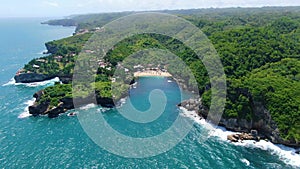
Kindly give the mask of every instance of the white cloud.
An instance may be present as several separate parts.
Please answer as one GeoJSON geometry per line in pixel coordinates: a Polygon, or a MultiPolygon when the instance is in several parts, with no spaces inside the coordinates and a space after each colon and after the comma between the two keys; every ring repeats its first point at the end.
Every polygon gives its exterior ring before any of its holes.
{"type": "Polygon", "coordinates": [[[49,6],[55,7],[59,7],[59,4],[56,2],[44,1],[43,3],[49,6]]]}

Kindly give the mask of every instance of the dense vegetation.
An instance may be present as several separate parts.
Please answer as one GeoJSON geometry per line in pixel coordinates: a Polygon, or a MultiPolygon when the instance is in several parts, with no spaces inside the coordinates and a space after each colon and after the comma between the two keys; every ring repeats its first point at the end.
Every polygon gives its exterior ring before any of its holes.
{"type": "Polygon", "coordinates": [[[47,48],[49,53],[52,53],[48,56],[32,60],[24,66],[24,71],[28,71],[37,73],[50,75],[71,76],[73,70],[74,64],[76,57],[83,47],[86,41],[90,38],[91,34],[89,33],[85,33],[87,34],[83,34],[77,35],[59,40],[53,41],[46,43],[47,48]]]}
{"type": "MultiPolygon", "coordinates": [[[[40,104],[44,102],[50,102],[50,109],[59,105],[61,99],[66,98],[76,98],[86,96],[91,93],[84,93],[84,91],[77,93],[72,92],[72,85],[70,84],[63,84],[57,83],[53,86],[47,87],[44,91],[44,92],[41,98],[38,102],[40,104]],[[79,95],[74,95],[74,94],[78,94],[79,95]]],[[[98,97],[105,98],[112,98],[112,90],[111,86],[112,86],[110,81],[104,82],[99,81],[92,84],[94,88],[95,92],[98,96],[98,97]]],[[[121,95],[117,95],[117,99],[118,99],[122,96],[121,95]]],[[[117,93],[120,93],[124,90],[120,88],[120,92],[117,93]]],[[[129,87],[125,85],[126,89],[129,87]]]]}
{"type": "Polygon", "coordinates": [[[165,36],[154,34],[144,34],[140,35],[137,35],[124,40],[117,44],[114,48],[114,50],[110,50],[104,59],[108,62],[115,66],[122,61],[123,66],[127,68],[132,70],[134,65],[141,65],[146,68],[148,64],[158,66],[162,69],[167,68],[168,72],[172,74],[175,78],[179,78],[184,81],[188,82],[186,85],[191,89],[195,87],[199,86],[202,93],[204,92],[204,88],[208,83],[208,79],[206,70],[196,54],[189,48],[184,45],[179,41],[175,39],[165,36]],[[196,78],[198,85],[192,80],[188,71],[183,64],[179,60],[174,58],[174,56],[166,54],[163,58],[159,58],[167,52],[160,54],[154,54],[148,53],[147,57],[139,56],[134,59],[131,55],[143,50],[150,49],[154,49],[152,48],[158,49],[167,50],[171,52],[180,58],[185,64],[189,66],[193,74],[196,78]],[[128,56],[131,56],[129,60],[128,56]],[[123,60],[126,58],[125,62],[123,60]]]}
{"type": "Polygon", "coordinates": [[[76,26],[77,24],[77,22],[73,19],[61,19],[59,20],[52,20],[44,22],[41,23],[43,24],[54,25],[69,26],[76,26]]]}
{"type": "Polygon", "coordinates": [[[65,84],[61,85],[58,83],[57,83],[53,86],[48,87],[44,90],[44,94],[43,97],[39,100],[39,104],[49,101],[50,103],[50,108],[57,106],[60,102],[60,99],[65,98],[72,98],[72,88],[71,84],[65,84]]]}
{"type": "Polygon", "coordinates": [[[90,37],[93,34],[89,33],[84,33],[86,34],[79,34],[71,37],[58,40],[56,40],[46,43],[47,48],[50,50],[49,52],[56,55],[61,55],[74,54],[78,54],[81,50],[85,43],[90,37]]]}
{"type": "Polygon", "coordinates": [[[273,120],[277,123],[282,135],[286,139],[293,139],[300,140],[300,118],[299,114],[300,106],[300,59],[295,59],[287,58],[275,63],[269,63],[260,68],[253,71],[251,73],[235,82],[235,86],[249,90],[252,94],[253,100],[262,102],[270,112],[273,120]]]}
{"type": "Polygon", "coordinates": [[[44,22],[42,23],[45,24],[53,25],[72,26],[76,26],[76,28],[75,32],[78,32],[83,29],[92,30],[97,27],[101,27],[105,25],[105,24],[123,16],[124,16],[134,13],[132,12],[123,12],[121,13],[107,13],[99,14],[79,15],[75,15],[70,18],[66,19],[52,20],[44,22]]]}
{"type": "MultiPolygon", "coordinates": [[[[300,7],[284,8],[239,9],[219,9],[170,11],[164,11],[169,13],[176,14],[190,21],[203,30],[214,45],[220,57],[224,67],[227,78],[228,86],[226,107],[223,118],[237,118],[251,120],[257,120],[253,112],[253,102],[261,102],[270,112],[280,131],[281,135],[284,139],[300,141],[300,126],[299,122],[300,112],[299,108],[300,102],[299,92],[300,68],[300,7]]],[[[150,34],[138,35],[122,41],[109,51],[105,61],[112,65],[112,70],[102,69],[99,68],[96,78],[95,88],[104,96],[111,97],[110,88],[110,78],[114,71],[117,64],[128,56],[142,49],[154,48],[167,49],[179,56],[190,68],[195,75],[197,81],[204,105],[209,106],[210,98],[209,82],[205,68],[192,51],[177,40],[168,37],[150,34]]],[[[41,73],[60,74],[72,74],[75,59],[78,53],[91,34],[87,33],[86,34],[78,35],[65,39],[48,43],[48,47],[52,47],[53,51],[51,55],[44,58],[47,64],[41,65],[35,60],[26,65],[25,69],[31,71],[41,73]],[[58,55],[64,56],[60,62],[51,60],[58,55]],[[39,69],[33,69],[32,65],[40,65],[39,69]]],[[[116,13],[114,14],[101,14],[77,16],[73,17],[78,25],[77,30],[82,29],[91,29],[102,26],[106,23],[121,16],[127,15],[130,13],[116,13]]],[[[45,89],[48,94],[44,97],[51,98],[58,98],[51,101],[54,106],[59,98],[69,96],[69,91],[70,85],[67,84],[64,88],[59,85],[45,89]]],[[[176,68],[169,67],[169,71],[176,75],[176,68]]],[[[184,74],[180,75],[188,81],[190,77],[185,77],[184,74]]]]}

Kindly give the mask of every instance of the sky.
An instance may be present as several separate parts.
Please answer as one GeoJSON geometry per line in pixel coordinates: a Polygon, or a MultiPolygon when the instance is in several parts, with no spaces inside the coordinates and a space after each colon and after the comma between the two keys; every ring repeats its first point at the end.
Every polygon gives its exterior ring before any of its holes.
{"type": "Polygon", "coordinates": [[[0,11],[0,17],[57,17],[68,16],[73,14],[96,13],[110,12],[131,11],[144,11],[153,10],[176,9],[208,8],[241,7],[252,7],[275,6],[300,6],[300,0],[1,0],[0,11]]]}

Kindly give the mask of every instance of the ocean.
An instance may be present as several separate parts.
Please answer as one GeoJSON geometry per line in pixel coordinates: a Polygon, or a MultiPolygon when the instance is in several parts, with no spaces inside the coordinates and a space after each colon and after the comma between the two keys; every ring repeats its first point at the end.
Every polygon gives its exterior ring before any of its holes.
{"type": "MultiPolygon", "coordinates": [[[[51,80],[44,82],[28,84],[15,84],[12,78],[17,70],[33,58],[42,56],[42,52],[45,50],[44,43],[48,41],[70,36],[74,31],[75,27],[64,27],[43,25],[39,23],[48,19],[42,18],[13,18],[5,19],[1,18],[0,23],[0,111],[0,168],[205,168],[238,168],[260,168],[265,169],[300,168],[300,156],[294,153],[293,149],[280,145],[275,145],[269,142],[263,141],[254,144],[252,140],[234,144],[227,141],[225,136],[230,132],[218,127],[204,143],[199,141],[201,133],[206,130],[207,123],[196,116],[194,112],[179,109],[176,105],[182,98],[190,98],[192,94],[184,92],[182,96],[176,83],[169,81],[165,78],[151,77],[139,78],[137,87],[130,90],[130,98],[122,100],[124,104],[120,107],[125,109],[129,101],[140,111],[145,111],[151,106],[147,98],[150,92],[156,89],[164,90],[167,100],[167,104],[161,116],[148,124],[140,124],[127,120],[115,109],[104,109],[99,106],[89,106],[81,110],[76,110],[79,114],[87,111],[102,116],[113,129],[124,135],[132,137],[146,138],[160,134],[171,127],[177,117],[182,116],[193,124],[192,128],[185,138],[174,147],[167,151],[151,157],[143,158],[127,158],[113,154],[95,143],[85,132],[76,116],[72,117],[65,115],[52,119],[45,117],[28,117],[28,106],[34,102],[32,95],[37,91],[55,83],[58,79],[51,80]]],[[[115,142],[103,137],[112,147],[115,142]]]]}

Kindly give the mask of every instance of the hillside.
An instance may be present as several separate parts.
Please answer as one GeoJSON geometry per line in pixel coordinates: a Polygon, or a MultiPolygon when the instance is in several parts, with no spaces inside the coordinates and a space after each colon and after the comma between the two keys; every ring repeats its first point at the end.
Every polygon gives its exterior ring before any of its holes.
{"type": "MultiPolygon", "coordinates": [[[[175,14],[190,21],[206,33],[216,49],[220,57],[226,73],[228,86],[226,107],[223,116],[222,125],[236,131],[248,131],[255,129],[275,143],[281,143],[292,146],[300,146],[300,128],[299,119],[300,115],[299,104],[300,100],[299,95],[300,38],[300,7],[254,8],[246,9],[240,8],[172,11],[162,11],[175,14]],[[233,119],[234,123],[228,124],[229,119],[233,119]]],[[[104,61],[105,66],[98,69],[96,77],[96,85],[101,98],[111,98],[109,83],[116,67],[124,58],[140,50],[153,48],[168,49],[180,57],[190,67],[196,78],[205,111],[199,113],[204,116],[210,104],[210,86],[206,70],[201,62],[190,49],[176,39],[154,34],[143,34],[126,39],[117,44],[114,49],[109,51],[104,61]]],[[[71,18],[77,26],[77,35],[64,39],[46,43],[47,49],[51,54],[43,58],[33,60],[25,66],[23,72],[29,72],[51,76],[71,77],[75,60],[82,47],[91,35],[106,23],[110,21],[131,13],[114,13],[112,14],[99,14],[76,16],[71,18]]],[[[67,84],[58,84],[45,90],[47,94],[42,95],[37,105],[50,102],[51,107],[58,107],[63,98],[70,97],[69,93],[71,86],[67,84]]],[[[193,87],[193,83],[188,83],[189,77],[183,76],[188,89],[193,87]]],[[[176,75],[176,71],[169,68],[170,72],[176,75]]],[[[62,24],[63,21],[56,21],[57,24],[62,24]]],[[[64,83],[71,83],[70,78],[64,83]]],[[[84,51],[88,53],[93,51],[84,51]]]]}

